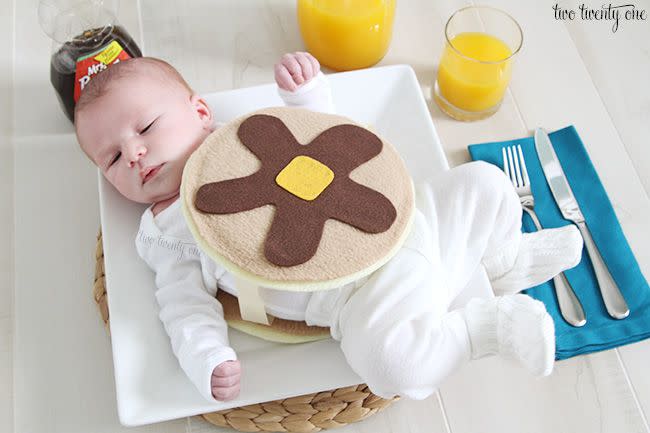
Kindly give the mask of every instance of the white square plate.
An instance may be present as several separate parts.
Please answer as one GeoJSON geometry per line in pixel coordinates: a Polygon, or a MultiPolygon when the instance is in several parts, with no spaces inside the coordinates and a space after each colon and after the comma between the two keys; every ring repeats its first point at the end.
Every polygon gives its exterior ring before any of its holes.
{"type": "MultiPolygon", "coordinates": [[[[134,242],[144,206],[123,199],[100,174],[99,183],[106,277],[118,410],[121,423],[128,426],[139,425],[357,384],[363,381],[348,367],[338,344],[332,340],[296,345],[287,345],[271,343],[231,330],[230,340],[242,363],[243,372],[239,399],[224,403],[209,403],[202,398],[180,368],[171,350],[169,340],[158,317],[153,274],[137,255],[134,242]]],[[[337,112],[371,128],[394,145],[406,162],[415,181],[423,180],[448,167],[446,159],[413,70],[407,66],[392,66],[329,75],[329,79],[337,112]]],[[[225,121],[263,107],[283,105],[273,84],[206,95],[206,100],[213,110],[217,121],[225,121]]]]}

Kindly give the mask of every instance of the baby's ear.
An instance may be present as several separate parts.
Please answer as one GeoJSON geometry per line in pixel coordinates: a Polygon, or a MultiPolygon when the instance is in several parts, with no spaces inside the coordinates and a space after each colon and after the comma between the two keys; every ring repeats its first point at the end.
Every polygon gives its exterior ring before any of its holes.
{"type": "Polygon", "coordinates": [[[191,96],[190,101],[195,111],[201,120],[207,127],[211,126],[213,120],[211,111],[205,100],[198,95],[195,94],[191,96]]]}

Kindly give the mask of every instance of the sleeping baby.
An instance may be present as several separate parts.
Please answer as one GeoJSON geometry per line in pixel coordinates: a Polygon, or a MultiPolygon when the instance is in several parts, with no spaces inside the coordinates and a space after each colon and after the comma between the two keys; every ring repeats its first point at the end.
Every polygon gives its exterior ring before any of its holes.
{"type": "MultiPolygon", "coordinates": [[[[553,322],[542,303],[518,292],[542,283],[579,262],[583,241],[574,225],[527,234],[521,232],[521,205],[508,178],[496,167],[476,161],[438,174],[434,180],[415,185],[415,210],[412,225],[404,243],[389,261],[367,276],[334,289],[317,292],[293,292],[261,287],[266,312],[274,317],[329,328],[351,368],[367,383],[371,391],[385,399],[398,395],[415,399],[427,398],[457,368],[467,361],[493,354],[515,360],[535,375],[549,375],[554,365],[555,343],[553,322]],[[469,294],[482,292],[494,295],[466,300],[469,294]]],[[[182,174],[189,157],[218,126],[211,109],[168,62],[146,57],[131,59],[112,66],[92,80],[81,95],[75,110],[75,128],[80,146],[107,179],[127,199],[151,205],[144,211],[135,243],[140,256],[154,272],[159,315],[181,367],[206,400],[231,400],[239,394],[242,368],[229,341],[223,309],[215,295],[218,289],[237,296],[234,276],[198,248],[182,212],[180,192],[182,174]],[[180,242],[196,246],[193,254],[182,254],[164,246],[180,242]],[[147,242],[158,238],[167,242],[147,242]]],[[[328,113],[334,112],[328,82],[315,58],[307,53],[285,54],[275,68],[275,78],[285,104],[328,113]]]]}

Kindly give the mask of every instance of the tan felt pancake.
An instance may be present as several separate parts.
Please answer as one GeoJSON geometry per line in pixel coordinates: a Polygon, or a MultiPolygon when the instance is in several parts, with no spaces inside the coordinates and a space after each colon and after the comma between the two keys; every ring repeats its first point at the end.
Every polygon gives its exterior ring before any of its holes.
{"type": "Polygon", "coordinates": [[[195,207],[202,212],[213,214],[229,214],[253,209],[271,203],[277,208],[264,245],[264,255],[270,262],[279,266],[293,266],[304,263],[313,257],[320,242],[325,222],[330,218],[346,223],[367,233],[380,233],[389,229],[396,217],[396,211],[391,202],[379,192],[354,182],[349,177],[349,172],[382,152],[382,142],[376,135],[362,128],[352,125],[339,125],[323,131],[311,142],[304,145],[299,144],[279,118],[260,114],[248,118],[239,127],[238,136],[244,145],[262,161],[262,168],[250,176],[202,185],[196,193],[195,207]],[[279,181],[280,173],[284,175],[284,181],[279,181]]]}
{"type": "Polygon", "coordinates": [[[271,325],[264,325],[244,320],[241,318],[238,300],[236,297],[222,290],[218,290],[217,294],[217,298],[223,307],[225,320],[233,328],[249,334],[257,336],[266,340],[284,343],[299,343],[313,341],[330,338],[330,332],[328,327],[309,326],[303,321],[301,322],[288,320],[272,317],[271,325]]]}
{"type": "MultiPolygon", "coordinates": [[[[189,159],[184,170],[181,191],[184,212],[189,226],[202,249],[231,272],[262,286],[288,290],[307,291],[337,287],[367,275],[389,260],[400,247],[410,228],[414,203],[412,182],[404,164],[397,152],[389,143],[345,117],[283,107],[261,110],[235,120],[212,133],[189,159]],[[221,202],[218,195],[210,198],[214,210],[224,203],[240,212],[219,214],[198,210],[195,206],[199,189],[205,185],[233,184],[237,186],[242,179],[263,172],[268,165],[278,172],[291,158],[283,150],[283,127],[305,151],[299,153],[313,158],[339,173],[338,181],[346,179],[356,189],[345,197],[339,195],[321,210],[321,215],[329,213],[329,219],[312,224],[305,212],[292,213],[268,203],[269,192],[275,188],[275,195],[284,194],[288,201],[305,202],[280,187],[271,175],[267,176],[263,194],[253,194],[250,189],[241,188],[238,195],[232,188],[221,202]],[[381,144],[380,154],[371,149],[356,158],[348,176],[326,152],[318,152],[314,143],[326,132],[347,145],[338,148],[353,153],[373,140],[381,144]],[[273,242],[289,244],[308,238],[320,222],[323,228],[315,251],[300,252],[283,263],[282,253],[292,250],[281,244],[280,254],[273,255],[273,242]],[[257,125],[252,132],[240,128],[245,121],[263,118],[267,125],[257,125]],[[271,247],[266,243],[274,224],[284,225],[280,235],[271,236],[271,247]],[[274,150],[286,157],[279,163],[274,150]],[[255,142],[252,153],[250,136],[254,136],[255,142]]],[[[334,181],[316,198],[310,202],[312,207],[319,206],[334,187],[341,188],[334,173],[334,181]]]]}

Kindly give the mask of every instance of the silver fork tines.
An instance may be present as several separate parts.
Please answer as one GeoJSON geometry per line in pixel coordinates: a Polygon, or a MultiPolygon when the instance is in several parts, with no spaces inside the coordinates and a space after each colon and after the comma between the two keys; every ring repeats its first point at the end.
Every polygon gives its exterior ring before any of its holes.
{"type": "Polygon", "coordinates": [[[504,161],[504,170],[506,174],[511,180],[515,187],[521,187],[530,186],[530,181],[520,145],[517,145],[515,150],[515,146],[512,146],[502,149],[504,161]],[[514,167],[514,170],[510,171],[510,167],[514,167]],[[507,150],[507,159],[506,156],[506,148],[507,150]]]}
{"type": "MultiPolygon", "coordinates": [[[[522,209],[529,214],[538,230],[542,229],[541,224],[534,210],[534,198],[532,192],[529,176],[522,150],[520,145],[502,148],[503,166],[504,173],[511,181],[519,197],[522,209]]],[[[577,327],[582,326],[586,323],[585,315],[582,307],[564,273],[562,273],[553,278],[553,279],[561,314],[566,321],[570,324],[577,327]]]]}
{"type": "Polygon", "coordinates": [[[501,148],[504,164],[504,172],[510,179],[520,199],[523,209],[530,215],[534,222],[537,229],[541,230],[541,225],[534,210],[534,199],[530,185],[528,173],[522,151],[520,145],[501,148]]]}

